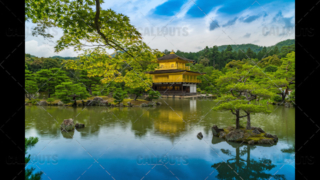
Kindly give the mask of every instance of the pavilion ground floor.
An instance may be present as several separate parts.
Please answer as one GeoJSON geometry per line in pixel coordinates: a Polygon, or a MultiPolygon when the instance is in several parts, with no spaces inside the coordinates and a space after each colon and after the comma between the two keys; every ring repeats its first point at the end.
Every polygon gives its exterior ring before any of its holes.
{"type": "Polygon", "coordinates": [[[178,95],[183,96],[194,95],[197,93],[196,90],[196,83],[153,83],[153,89],[160,92],[160,94],[165,95],[178,95]]]}

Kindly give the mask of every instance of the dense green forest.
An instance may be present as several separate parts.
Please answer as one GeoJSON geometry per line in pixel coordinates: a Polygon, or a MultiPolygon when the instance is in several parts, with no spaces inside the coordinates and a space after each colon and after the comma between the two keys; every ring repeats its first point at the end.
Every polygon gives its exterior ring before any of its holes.
{"type": "MultiPolygon", "coordinates": [[[[290,51],[295,51],[295,47],[294,40],[287,40],[280,42],[273,46],[269,47],[263,47],[255,45],[250,44],[240,45],[236,45],[214,46],[209,48],[208,46],[204,49],[198,52],[183,52],[178,50],[175,54],[179,56],[187,58],[193,60],[197,63],[203,64],[205,65],[214,67],[216,69],[222,70],[226,64],[233,60],[242,60],[250,58],[256,60],[254,61],[259,61],[264,58],[270,56],[276,55],[280,58],[285,57],[290,51]]],[[[163,53],[168,54],[171,52],[168,50],[164,50],[163,53]]]]}

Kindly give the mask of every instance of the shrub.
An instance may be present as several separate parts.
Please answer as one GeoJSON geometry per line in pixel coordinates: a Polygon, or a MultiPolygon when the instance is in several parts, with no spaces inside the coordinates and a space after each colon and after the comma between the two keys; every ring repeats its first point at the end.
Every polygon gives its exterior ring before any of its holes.
{"type": "Polygon", "coordinates": [[[273,99],[275,102],[281,102],[282,100],[282,98],[278,95],[276,96],[274,96],[273,99]]]}
{"type": "Polygon", "coordinates": [[[47,101],[47,103],[48,101],[51,106],[51,103],[56,99],[52,98],[48,98],[47,101]]]}
{"type": "Polygon", "coordinates": [[[120,103],[124,100],[125,97],[127,97],[127,92],[121,89],[122,88],[118,88],[114,91],[113,96],[114,100],[115,98],[114,102],[119,104],[120,103]]]}
{"type": "Polygon", "coordinates": [[[158,91],[156,91],[150,90],[148,94],[149,94],[149,98],[152,102],[153,99],[159,99],[161,95],[158,91]]]}

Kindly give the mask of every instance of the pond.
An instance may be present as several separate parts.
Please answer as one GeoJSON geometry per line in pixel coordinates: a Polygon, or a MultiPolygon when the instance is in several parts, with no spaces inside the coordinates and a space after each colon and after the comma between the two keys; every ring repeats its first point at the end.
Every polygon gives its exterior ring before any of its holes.
{"type": "MultiPolygon", "coordinates": [[[[26,106],[25,137],[39,137],[39,142],[27,151],[31,156],[31,160],[27,167],[33,167],[38,171],[43,171],[42,179],[160,179],[277,179],[295,179],[295,109],[278,106],[271,106],[272,114],[256,114],[251,117],[252,126],[257,126],[269,133],[278,135],[279,141],[274,146],[250,145],[226,142],[212,135],[211,128],[215,123],[220,128],[236,125],[234,116],[229,112],[216,112],[211,110],[216,104],[212,100],[200,99],[195,100],[179,99],[163,99],[159,100],[163,104],[156,107],[141,108],[137,107],[111,108],[107,107],[88,107],[84,108],[61,107],[57,106],[53,107],[26,106]],[[73,118],[75,122],[84,123],[86,127],[69,133],[61,132],[60,125],[64,119],[73,118]],[[203,136],[201,140],[197,138],[197,132],[202,132],[203,136]]],[[[245,118],[240,122],[245,125],[245,118]]]]}

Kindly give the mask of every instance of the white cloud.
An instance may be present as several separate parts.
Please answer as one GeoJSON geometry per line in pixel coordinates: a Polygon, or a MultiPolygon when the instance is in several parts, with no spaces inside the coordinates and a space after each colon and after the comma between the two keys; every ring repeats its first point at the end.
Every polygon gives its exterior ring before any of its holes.
{"type": "Polygon", "coordinates": [[[54,45],[44,44],[39,45],[38,41],[34,40],[29,40],[31,41],[26,41],[25,46],[26,44],[26,53],[40,57],[58,56],[68,56],[73,57],[79,55],[72,49],[74,48],[70,48],[57,53],[54,52],[54,45]]]}

